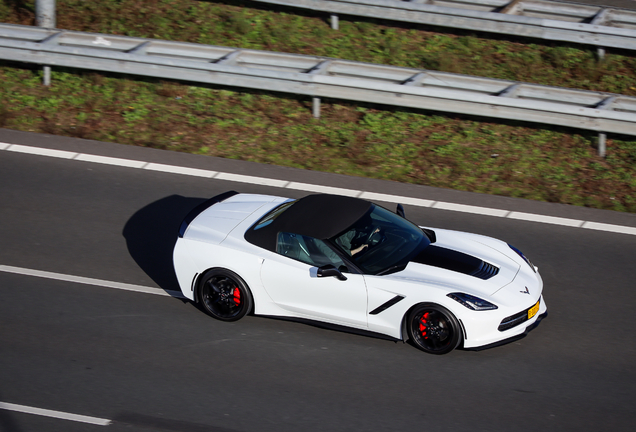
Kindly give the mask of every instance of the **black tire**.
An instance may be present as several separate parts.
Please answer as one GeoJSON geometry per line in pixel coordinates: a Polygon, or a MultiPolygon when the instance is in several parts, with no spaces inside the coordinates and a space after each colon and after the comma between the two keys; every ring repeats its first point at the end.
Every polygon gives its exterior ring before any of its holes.
{"type": "Polygon", "coordinates": [[[208,270],[200,279],[197,293],[200,307],[209,315],[223,321],[237,321],[247,314],[251,310],[253,303],[253,299],[250,291],[246,283],[236,274],[228,270],[219,268],[208,270]]]}
{"type": "Polygon", "coordinates": [[[458,321],[454,315],[444,307],[434,304],[419,304],[409,314],[407,318],[407,329],[409,337],[414,345],[419,349],[428,353],[440,355],[449,353],[457,347],[461,341],[462,333],[458,321]]]}

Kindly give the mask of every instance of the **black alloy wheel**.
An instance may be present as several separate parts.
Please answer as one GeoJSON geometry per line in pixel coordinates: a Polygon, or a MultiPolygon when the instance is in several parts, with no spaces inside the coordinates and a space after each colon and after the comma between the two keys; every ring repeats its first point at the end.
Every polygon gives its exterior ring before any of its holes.
{"type": "Polygon", "coordinates": [[[446,354],[453,350],[459,345],[462,335],[458,322],[454,315],[444,307],[433,304],[422,304],[415,307],[408,316],[407,327],[408,335],[415,346],[419,349],[428,353],[437,355],[446,354]]]}
{"type": "Polygon", "coordinates": [[[213,269],[206,272],[201,278],[198,291],[199,303],[205,312],[213,317],[223,321],[237,321],[247,314],[252,308],[253,301],[251,293],[246,283],[237,274],[225,269],[213,269]]]}

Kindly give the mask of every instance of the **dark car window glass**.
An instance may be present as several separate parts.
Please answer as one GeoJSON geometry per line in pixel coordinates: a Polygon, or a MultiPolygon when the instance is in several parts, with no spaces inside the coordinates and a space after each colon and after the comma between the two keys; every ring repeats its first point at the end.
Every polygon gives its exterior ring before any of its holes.
{"type": "Polygon", "coordinates": [[[366,274],[378,274],[400,265],[406,265],[411,257],[428,245],[430,241],[420,228],[403,218],[381,207],[374,205],[369,211],[344,232],[331,239],[366,274]]]}
{"type": "Polygon", "coordinates": [[[266,226],[273,222],[276,218],[297,201],[291,201],[282,204],[271,211],[260,220],[254,225],[253,230],[257,230],[266,226]]]}
{"type": "Polygon", "coordinates": [[[312,266],[320,267],[327,264],[331,264],[338,268],[345,264],[342,260],[324,241],[310,237],[291,233],[280,232],[278,235],[276,252],[284,256],[303,262],[312,266]]]}

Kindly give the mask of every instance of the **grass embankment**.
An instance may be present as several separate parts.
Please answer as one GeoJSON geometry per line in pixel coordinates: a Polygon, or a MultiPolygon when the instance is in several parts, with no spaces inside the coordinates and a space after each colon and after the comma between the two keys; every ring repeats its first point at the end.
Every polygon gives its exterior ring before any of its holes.
{"type": "MultiPolygon", "coordinates": [[[[483,122],[416,111],[338,103],[323,104],[321,120],[312,119],[310,101],[282,96],[242,92],[83,72],[53,71],[53,86],[42,87],[39,69],[0,67],[0,127],[57,134],[305,168],[502,195],[636,212],[636,140],[608,139],[608,158],[596,157],[595,135],[537,126],[483,122]]],[[[318,55],[586,89],[636,95],[636,58],[609,53],[604,62],[596,61],[594,50],[555,45],[551,46],[426,31],[420,28],[392,27],[376,23],[340,20],[340,31],[332,31],[324,18],[241,7],[241,3],[225,4],[185,0],[105,0],[97,3],[78,0],[58,0],[58,28],[318,55]]],[[[6,1],[0,5],[0,21],[24,24],[33,24],[33,2],[6,1]]]]}

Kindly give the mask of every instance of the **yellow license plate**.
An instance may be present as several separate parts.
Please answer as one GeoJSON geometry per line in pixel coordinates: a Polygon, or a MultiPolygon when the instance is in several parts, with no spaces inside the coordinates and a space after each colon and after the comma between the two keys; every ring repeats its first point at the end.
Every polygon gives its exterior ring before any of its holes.
{"type": "Polygon", "coordinates": [[[535,305],[528,310],[528,320],[529,320],[537,314],[539,310],[540,305],[540,301],[538,301],[535,305]]]}

